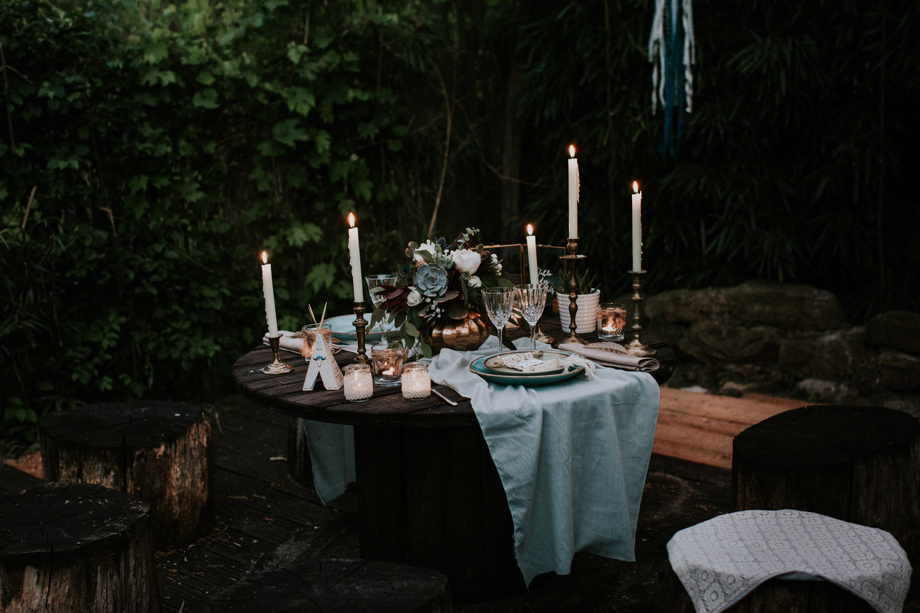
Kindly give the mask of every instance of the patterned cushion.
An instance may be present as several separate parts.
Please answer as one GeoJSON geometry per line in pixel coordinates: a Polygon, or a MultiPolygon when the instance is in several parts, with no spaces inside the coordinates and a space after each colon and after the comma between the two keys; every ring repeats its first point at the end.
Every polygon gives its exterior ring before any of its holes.
{"type": "Polygon", "coordinates": [[[818,514],[795,510],[748,510],[720,516],[676,533],[667,546],[670,562],[699,613],[718,613],[730,607],[763,582],[774,577],[793,579],[814,579],[830,581],[864,599],[880,613],[901,612],[910,585],[911,567],[905,552],[891,534],[882,530],[845,522],[818,514]]]}

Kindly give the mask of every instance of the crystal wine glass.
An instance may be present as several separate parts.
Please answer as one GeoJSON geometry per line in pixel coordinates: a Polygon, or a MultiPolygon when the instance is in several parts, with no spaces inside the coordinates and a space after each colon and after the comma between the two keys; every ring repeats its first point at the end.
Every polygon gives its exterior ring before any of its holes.
{"type": "Polygon", "coordinates": [[[492,322],[497,327],[500,347],[499,354],[503,351],[502,339],[503,329],[508,321],[512,312],[514,301],[514,292],[512,288],[500,287],[481,290],[482,295],[487,314],[492,322]]]}
{"type": "Polygon", "coordinates": [[[544,284],[538,285],[527,284],[525,285],[516,285],[514,289],[515,297],[519,305],[521,313],[524,318],[530,326],[531,337],[533,349],[536,349],[535,339],[536,325],[542,315],[546,300],[548,290],[548,286],[544,284]]]}
{"type": "MultiPolygon", "coordinates": [[[[368,287],[370,299],[375,309],[380,309],[385,300],[382,292],[383,286],[395,286],[398,278],[395,273],[371,275],[365,277],[368,287]]],[[[381,320],[378,324],[382,330],[385,324],[385,320],[381,320]]]]}

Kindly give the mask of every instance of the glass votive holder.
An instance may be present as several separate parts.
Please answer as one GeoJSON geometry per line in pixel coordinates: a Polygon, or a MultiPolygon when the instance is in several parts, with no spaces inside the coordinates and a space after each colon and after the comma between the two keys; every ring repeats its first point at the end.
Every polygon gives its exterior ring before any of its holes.
{"type": "Polygon", "coordinates": [[[622,341],[624,338],[624,329],[626,322],[626,310],[624,305],[620,303],[601,303],[597,309],[597,329],[598,339],[604,341],[622,341]]]}
{"type": "Polygon", "coordinates": [[[402,376],[402,393],[404,398],[409,399],[422,399],[428,397],[431,393],[431,383],[428,368],[428,364],[424,363],[413,362],[405,365],[402,376]]]}
{"type": "Polygon", "coordinates": [[[343,367],[344,387],[345,398],[352,402],[363,402],[370,398],[373,394],[373,381],[371,373],[370,366],[366,364],[350,364],[343,367]]]}
{"type": "Polygon", "coordinates": [[[405,348],[371,348],[371,360],[375,384],[384,387],[393,387],[399,385],[403,371],[403,367],[409,351],[405,348]]]}
{"type": "Polygon", "coordinates": [[[304,343],[301,351],[302,357],[308,359],[312,357],[312,351],[316,341],[317,336],[321,334],[323,339],[327,354],[327,358],[331,358],[332,355],[333,341],[331,325],[327,324],[323,324],[321,330],[318,324],[309,324],[302,327],[301,334],[304,340],[304,343]]]}

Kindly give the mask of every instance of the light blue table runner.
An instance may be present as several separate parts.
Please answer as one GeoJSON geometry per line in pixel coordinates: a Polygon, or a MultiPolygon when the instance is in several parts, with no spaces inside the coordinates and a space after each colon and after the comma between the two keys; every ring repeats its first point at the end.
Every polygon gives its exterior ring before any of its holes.
{"type": "MultiPolygon", "coordinates": [[[[513,520],[515,554],[526,583],[543,572],[569,573],[574,552],[585,551],[612,558],[633,561],[637,518],[653,442],[659,404],[659,387],[651,375],[598,367],[596,381],[587,381],[581,376],[553,386],[534,388],[491,384],[469,371],[468,365],[479,356],[497,351],[496,345],[473,352],[457,352],[447,349],[434,358],[429,368],[433,382],[450,386],[470,400],[503,484],[513,520]]],[[[530,348],[529,339],[518,339],[516,347],[530,348]]]]}

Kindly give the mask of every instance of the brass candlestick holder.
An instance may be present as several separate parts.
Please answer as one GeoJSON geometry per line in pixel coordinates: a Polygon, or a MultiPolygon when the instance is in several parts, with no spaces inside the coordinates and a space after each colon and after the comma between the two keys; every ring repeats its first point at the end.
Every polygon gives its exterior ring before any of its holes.
{"type": "Polygon", "coordinates": [[[292,367],[282,362],[280,356],[280,336],[269,338],[269,345],[272,351],[273,357],[272,362],[258,370],[267,375],[275,375],[288,373],[294,369],[292,367]]]}
{"type": "Polygon", "coordinates": [[[569,306],[570,322],[569,329],[570,333],[568,337],[559,342],[562,343],[570,343],[589,344],[585,340],[578,336],[576,332],[577,327],[576,316],[578,308],[577,302],[578,292],[578,283],[576,275],[577,264],[587,256],[577,254],[578,246],[578,237],[568,237],[566,248],[567,255],[560,256],[565,262],[565,268],[569,274],[568,278],[569,298],[569,306]]]}
{"type": "Polygon", "coordinates": [[[633,339],[624,347],[629,354],[641,357],[648,357],[658,352],[641,341],[640,334],[641,329],[640,322],[640,305],[642,298],[640,293],[641,283],[641,277],[646,271],[629,271],[633,278],[632,289],[633,287],[633,294],[631,298],[634,304],[633,325],[631,329],[633,332],[633,339]]]}
{"type": "Polygon", "coordinates": [[[364,301],[358,302],[356,301],[353,308],[356,318],[353,323],[356,329],[357,347],[357,356],[354,361],[355,363],[366,364],[370,363],[367,353],[365,343],[365,335],[366,327],[368,323],[363,316],[366,311],[366,307],[364,301]]]}

